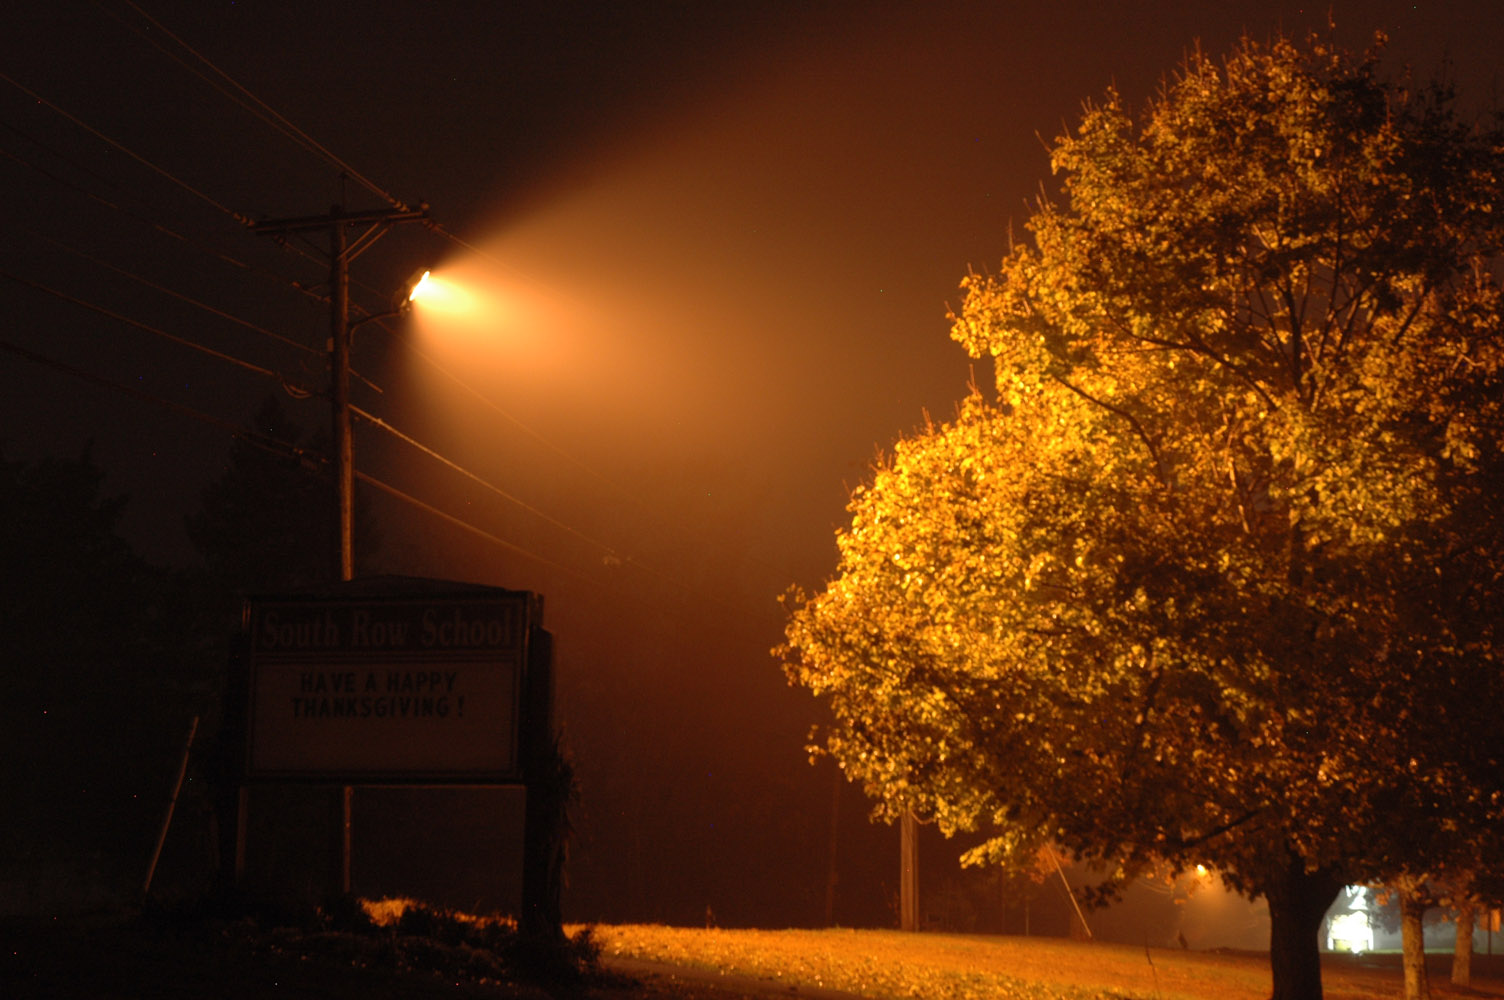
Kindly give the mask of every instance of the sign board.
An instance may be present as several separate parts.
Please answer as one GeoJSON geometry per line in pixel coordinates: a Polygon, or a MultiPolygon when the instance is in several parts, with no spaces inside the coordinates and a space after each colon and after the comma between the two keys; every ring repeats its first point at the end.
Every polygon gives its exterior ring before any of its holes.
{"type": "Polygon", "coordinates": [[[430,597],[371,599],[272,599],[248,601],[247,639],[250,676],[247,773],[251,778],[331,780],[352,783],[409,782],[487,783],[520,780],[518,729],[534,597],[526,592],[496,591],[496,596],[430,597]]]}

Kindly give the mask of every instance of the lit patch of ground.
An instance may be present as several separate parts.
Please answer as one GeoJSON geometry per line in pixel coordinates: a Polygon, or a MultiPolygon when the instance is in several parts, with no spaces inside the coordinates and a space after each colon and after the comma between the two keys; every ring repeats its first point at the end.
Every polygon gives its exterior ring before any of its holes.
{"type": "MultiPolygon", "coordinates": [[[[1131,997],[1135,1000],[1267,1000],[1271,988],[1267,956],[1170,950],[1042,938],[988,937],[833,929],[772,931],[675,928],[626,924],[593,928],[603,956],[687,965],[794,986],[816,986],[877,998],[924,998],[928,1000],[1078,1000],[1131,997]]],[[[1388,1000],[1401,994],[1398,956],[1377,955],[1356,960],[1348,956],[1328,956],[1323,967],[1326,1000],[1388,1000]]],[[[1447,956],[1431,956],[1433,997],[1504,996],[1503,967],[1476,967],[1472,991],[1455,989],[1447,981],[1447,956]]]]}

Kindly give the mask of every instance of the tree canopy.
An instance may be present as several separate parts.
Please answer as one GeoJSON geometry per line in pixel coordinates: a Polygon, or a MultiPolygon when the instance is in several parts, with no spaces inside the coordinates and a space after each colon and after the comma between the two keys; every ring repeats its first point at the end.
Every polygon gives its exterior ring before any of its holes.
{"type": "Polygon", "coordinates": [[[852,499],[837,574],[820,594],[797,596],[780,653],[791,680],[827,700],[834,714],[822,746],[891,813],[912,808],[949,830],[997,827],[994,854],[1043,835],[1090,859],[1212,864],[1237,888],[1270,899],[1276,997],[1320,996],[1314,929],[1340,884],[1477,860],[1477,832],[1504,818],[1504,747],[1493,720],[1504,716],[1504,688],[1496,650],[1504,553],[1498,513],[1504,397],[1499,299],[1504,133],[1465,123],[1447,89],[1385,79],[1377,51],[1358,58],[1321,41],[1244,43],[1220,64],[1197,52],[1138,117],[1111,91],[1051,151],[1059,194],[1041,201],[995,274],[968,276],[952,335],[974,355],[994,359],[997,393],[965,399],[955,419],[900,443],[852,499]]]}

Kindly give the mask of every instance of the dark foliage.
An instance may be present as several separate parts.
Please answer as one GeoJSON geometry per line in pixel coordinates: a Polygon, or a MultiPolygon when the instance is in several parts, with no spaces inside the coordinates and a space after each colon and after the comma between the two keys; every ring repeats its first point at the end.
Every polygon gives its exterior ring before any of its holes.
{"type": "Polygon", "coordinates": [[[8,909],[69,907],[125,892],[142,877],[149,856],[153,825],[170,788],[173,764],[192,716],[210,681],[181,638],[180,585],[169,573],[149,567],[117,533],[125,498],[102,495],[102,476],[87,450],[78,459],[0,460],[0,547],[7,571],[0,579],[0,628],[4,635],[4,697],[0,699],[0,797],[5,803],[5,821],[0,824],[0,852],[13,894],[0,902],[8,909]]]}

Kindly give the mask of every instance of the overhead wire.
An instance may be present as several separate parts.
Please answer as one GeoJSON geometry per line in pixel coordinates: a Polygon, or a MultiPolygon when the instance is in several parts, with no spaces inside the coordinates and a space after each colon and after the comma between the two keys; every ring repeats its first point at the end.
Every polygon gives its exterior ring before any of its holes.
{"type": "Polygon", "coordinates": [[[550,515],[533,505],[511,494],[426,445],[399,430],[386,421],[353,404],[350,411],[357,416],[497,496],[519,507],[543,521],[588,544],[601,549],[608,555],[619,558],[610,546],[550,515]]]}
{"type": "MultiPolygon", "coordinates": [[[[461,376],[413,343],[410,338],[400,337],[382,325],[382,329],[390,336],[401,341],[406,349],[480,404],[507,422],[548,451],[590,477],[609,492],[626,501],[660,526],[665,525],[680,533],[687,533],[683,526],[668,522],[647,503],[631,491],[556,443],[472,385],[461,376]]],[[[788,580],[793,580],[796,574],[751,553],[747,558],[768,570],[781,574],[788,580]]],[[[655,575],[665,576],[633,557],[619,557],[655,575]]]]}
{"type": "MultiPolygon", "coordinates": [[[[136,220],[170,238],[178,240],[210,256],[241,270],[256,274],[291,286],[304,294],[327,302],[326,297],[320,296],[306,286],[267,269],[243,261],[162,224],[147,216],[102,196],[16,153],[0,149],[0,154],[95,202],[136,220]]],[[[0,127],[41,149],[53,157],[113,188],[119,187],[97,172],[78,164],[69,157],[9,123],[0,122],[0,127]]],[[[155,172],[166,174],[165,170],[155,165],[150,166],[155,172]]],[[[238,223],[244,218],[236,213],[230,213],[238,223]]],[[[87,131],[98,134],[92,127],[85,125],[87,131]]],[[[309,256],[305,251],[298,250],[299,255],[309,256]]]]}
{"type": "Polygon", "coordinates": [[[522,555],[528,558],[596,586],[600,584],[578,571],[495,535],[433,505],[421,500],[357,469],[354,476],[361,481],[391,496],[514,553],[522,555]]]}
{"type": "MultiPolygon", "coordinates": [[[[216,316],[320,359],[327,357],[325,352],[263,327],[171,288],[51,237],[32,232],[36,238],[131,280],[216,316]]],[[[309,398],[319,393],[290,382],[284,377],[282,383],[284,390],[294,398],[309,398]]],[[[378,393],[384,392],[381,387],[359,372],[352,370],[350,375],[378,393]]]]}
{"type": "Polygon", "coordinates": [[[254,226],[254,220],[229,208],[212,197],[149,160],[123,144],[97,130],[63,108],[22,84],[0,70],[0,78],[31,98],[108,145],[246,227],[254,226]]]}
{"type": "Polygon", "coordinates": [[[126,269],[57,239],[29,230],[24,230],[38,240],[47,243],[133,281],[227,321],[245,328],[303,352],[322,357],[324,353],[305,344],[256,324],[126,269]]]}
{"type": "MultiPolygon", "coordinates": [[[[621,563],[631,565],[674,586],[683,587],[682,583],[633,557],[621,555],[608,543],[595,538],[513,495],[359,407],[351,405],[351,412],[495,495],[523,509],[548,524],[601,551],[605,556],[621,563]]],[[[707,599],[731,609],[725,602],[707,595],[707,599]]]]}
{"type": "MultiPolygon", "coordinates": [[[[518,417],[510,413],[479,390],[471,386],[460,376],[410,343],[409,350],[445,377],[544,447],[591,477],[608,490],[650,516],[654,516],[652,507],[628,489],[547,438],[518,417]]],[[[455,245],[504,270],[516,270],[511,265],[484,248],[454,233],[437,220],[425,220],[424,226],[455,245]]],[[[766,568],[778,572],[784,572],[784,568],[773,565],[754,556],[753,558],[766,568]]],[[[785,573],[792,580],[796,574],[785,573]]]]}
{"type": "Polygon", "coordinates": [[[159,32],[204,66],[223,86],[210,79],[167,51],[153,38],[132,25],[126,25],[165,54],[208,82],[242,107],[306,149],[320,156],[337,167],[342,173],[394,207],[405,210],[410,207],[358,171],[308,134],[296,126],[265,102],[131,0],[125,0],[125,4],[159,32]]]}
{"type": "MultiPolygon", "coordinates": [[[[594,478],[602,484],[626,496],[625,490],[613,483],[609,478],[557,444],[464,379],[450,368],[420,348],[409,338],[399,338],[406,349],[479,403],[558,457],[563,459],[594,478]]],[[[388,330],[388,335],[397,336],[388,330]]]]}
{"type": "MultiPolygon", "coordinates": [[[[650,507],[624,487],[589,464],[553,441],[469,383],[461,376],[408,340],[404,346],[413,354],[470,396],[556,456],[566,461],[618,496],[626,499],[641,510],[648,511],[650,507]]],[[[425,227],[447,239],[455,245],[505,270],[516,269],[489,251],[455,234],[437,220],[424,220],[425,227]]]]}
{"type": "MultiPolygon", "coordinates": [[[[329,298],[306,285],[266,268],[244,262],[168,227],[143,214],[102,196],[12,151],[0,149],[0,156],[29,168],[52,181],[105,207],[114,210],[190,247],[236,268],[291,287],[306,297],[327,305],[329,298]]],[[[159,285],[153,287],[309,353],[323,355],[321,351],[223,312],[159,285]]],[[[72,162],[69,158],[24,132],[6,123],[0,123],[2,127],[60,160],[116,188],[116,186],[95,172],[72,162]]],[[[56,245],[104,267],[116,270],[124,276],[150,284],[146,279],[52,239],[56,245]]],[[[301,398],[312,394],[284,381],[284,387],[290,394],[301,398]]],[[[310,259],[318,259],[315,255],[281,241],[282,246],[310,259]]],[[[380,388],[358,372],[352,372],[353,376],[380,393],[380,388]]]]}
{"type": "Polygon", "coordinates": [[[195,408],[160,397],[137,387],[122,383],[40,354],[0,337],[0,348],[34,363],[55,369],[83,380],[159,406],[230,431],[238,436],[253,434],[233,422],[203,412],[195,408]]]}
{"type": "MultiPolygon", "coordinates": [[[[548,524],[602,552],[604,556],[623,564],[631,565],[674,586],[683,587],[682,583],[633,557],[619,555],[611,545],[591,536],[510,493],[394,427],[390,424],[357,406],[351,406],[352,413],[502,499],[519,507],[548,524]]],[[[737,610],[716,598],[709,599],[732,610],[737,610]]]]}
{"type": "MultiPolygon", "coordinates": [[[[327,466],[327,457],[310,451],[294,443],[282,441],[249,429],[240,424],[40,354],[0,337],[0,348],[33,363],[54,369],[82,380],[221,429],[238,439],[268,452],[297,460],[309,466],[327,466]]],[[[602,582],[581,571],[497,535],[416,497],[378,478],[356,470],[356,478],[375,489],[504,550],[565,574],[593,587],[605,587],[602,582]]]]}
{"type": "Polygon", "coordinates": [[[94,312],[116,321],[242,368],[273,379],[285,385],[286,379],[276,371],[171,333],[98,304],[80,298],[1,268],[0,276],[94,312]]]}
{"type": "MultiPolygon", "coordinates": [[[[683,532],[683,528],[665,521],[642,499],[575,455],[567,451],[507,410],[407,339],[403,338],[408,350],[498,416],[506,420],[536,442],[589,476],[616,496],[625,500],[661,525],[668,523],[671,529],[683,532]]],[[[516,269],[489,251],[453,233],[438,220],[424,220],[425,227],[449,240],[455,245],[505,270],[516,269]]],[[[792,580],[796,575],[753,554],[749,558],[769,570],[783,574],[785,579],[792,580]]],[[[640,559],[617,556],[652,575],[671,581],[669,576],[646,565],[640,559]]],[[[730,609],[730,603],[711,597],[714,602],[730,609]]]]}
{"type": "MultiPolygon", "coordinates": [[[[356,478],[376,489],[507,550],[559,571],[589,586],[604,590],[608,586],[596,578],[518,545],[478,527],[367,474],[356,470],[356,478]]],[[[713,597],[706,598],[739,616],[743,611],[713,597]]],[[[672,617],[690,624],[694,621],[685,614],[667,609],[667,613],[672,617]]],[[[664,577],[684,590],[689,589],[678,581],[664,577]]]]}
{"type": "MultiPolygon", "coordinates": [[[[279,373],[201,344],[189,338],[181,337],[97,304],[68,295],[58,290],[7,271],[0,271],[3,276],[119,321],[201,352],[277,378],[286,392],[296,398],[309,398],[320,394],[292,382],[279,373]]],[[[224,311],[44,234],[30,233],[35,237],[108,270],[233,323],[240,325],[318,358],[325,358],[325,353],[224,311]]],[[[382,393],[381,387],[365,376],[352,370],[351,375],[376,392],[382,393]]]]}
{"type": "MultiPolygon", "coordinates": [[[[185,242],[242,270],[251,271],[256,270],[251,265],[199,243],[184,235],[96,193],[12,151],[0,149],[0,155],[5,157],[42,175],[57,184],[67,188],[101,205],[126,215],[151,227],[164,235],[185,242]]],[[[0,122],[0,127],[45,151],[54,157],[108,184],[108,180],[96,172],[72,162],[58,151],[7,122],[0,122]]],[[[277,275],[278,281],[285,280],[277,275]]]]}
{"type": "MultiPolygon", "coordinates": [[[[0,337],[0,348],[33,363],[56,370],[96,385],[157,406],[226,431],[238,439],[274,454],[297,459],[307,465],[327,466],[327,457],[310,451],[294,443],[282,441],[249,429],[237,423],[43,355],[0,337]]],[[[356,472],[357,478],[383,492],[514,553],[596,585],[600,584],[586,575],[521,546],[503,539],[364,473],[356,472]]]]}
{"type": "MultiPolygon", "coordinates": [[[[124,153],[156,173],[207,202],[242,225],[254,226],[256,221],[245,214],[230,209],[175,175],[75,116],[1,72],[0,77],[80,128],[124,153]]],[[[298,143],[339,167],[346,175],[358,180],[393,206],[403,210],[409,210],[407,205],[363,177],[350,166],[295,127],[221,71],[213,67],[222,78],[242,92],[250,96],[265,113],[260,112],[241,101],[236,101],[277,130],[296,137],[298,143]]],[[[353,258],[380,238],[384,232],[373,226],[360,236],[346,251],[347,257],[353,258]]],[[[305,258],[320,260],[327,259],[320,248],[305,248],[288,239],[278,240],[278,245],[305,258]]],[[[203,78],[203,74],[194,71],[160,46],[156,41],[133,26],[126,25],[166,55],[203,78]]],[[[211,63],[183,43],[133,4],[128,4],[149,20],[165,34],[172,37],[196,56],[212,67],[211,63]]],[[[307,287],[296,281],[291,281],[293,286],[308,293],[307,287]]],[[[30,137],[7,125],[13,131],[34,142],[30,137]]],[[[368,291],[378,291],[367,286],[359,286],[368,291]]],[[[43,173],[42,168],[29,164],[43,173]]],[[[11,156],[21,162],[27,162],[17,157],[11,156]]],[[[54,178],[63,183],[62,178],[54,178]]],[[[46,149],[42,143],[36,143],[46,149]]],[[[223,88],[215,87],[223,92],[223,88]]]]}
{"type": "MultiPolygon", "coordinates": [[[[564,532],[597,549],[606,557],[634,567],[675,587],[686,589],[680,581],[634,556],[621,554],[610,544],[587,534],[504,490],[360,407],[352,405],[351,412],[487,490],[564,532]]],[[[574,456],[565,451],[501,408],[482,393],[440,364],[430,359],[414,346],[409,347],[479,401],[523,430],[544,446],[599,480],[605,485],[645,509],[645,505],[574,456]]],[[[708,600],[732,611],[741,612],[729,603],[713,596],[701,594],[708,600]]]]}

